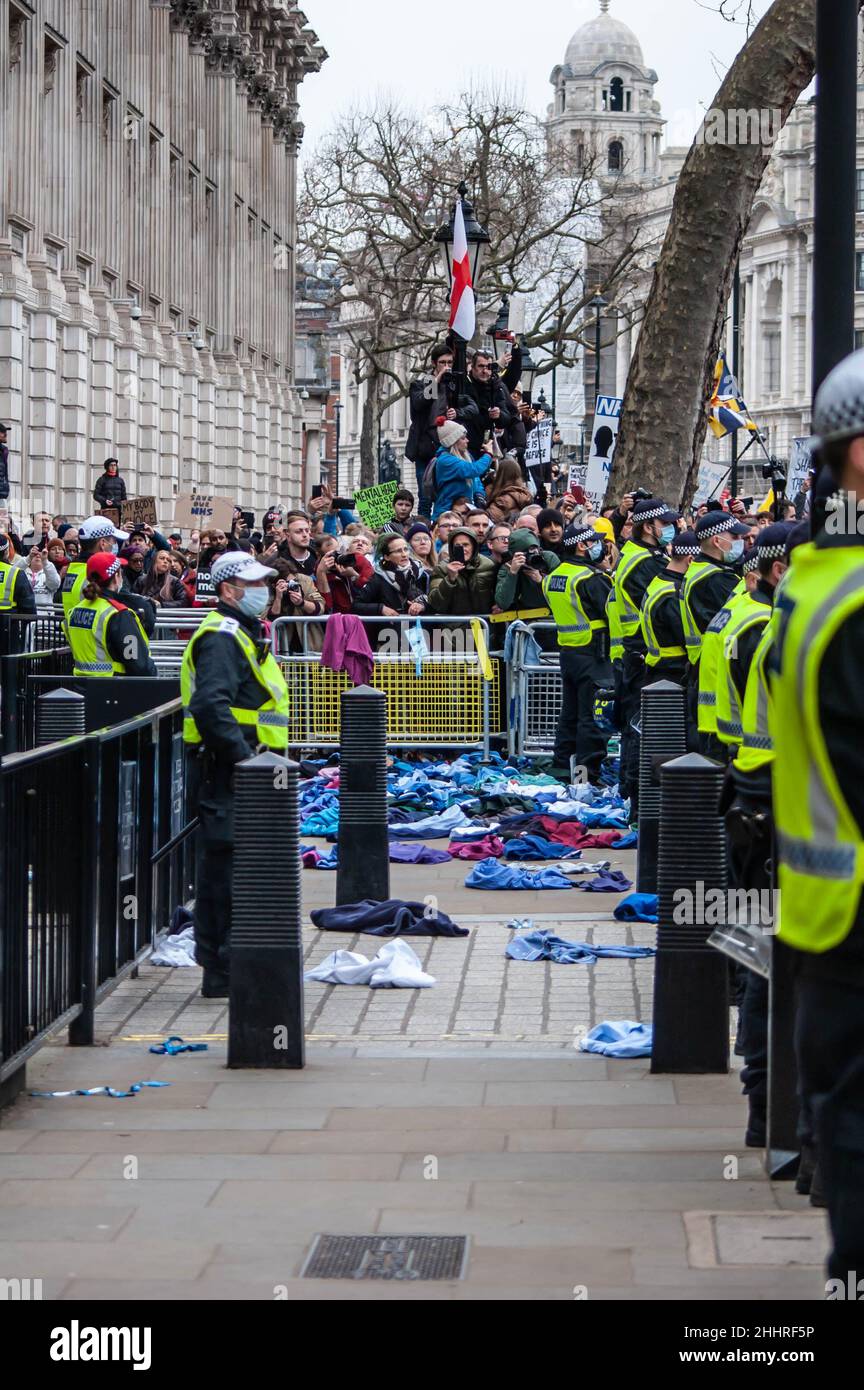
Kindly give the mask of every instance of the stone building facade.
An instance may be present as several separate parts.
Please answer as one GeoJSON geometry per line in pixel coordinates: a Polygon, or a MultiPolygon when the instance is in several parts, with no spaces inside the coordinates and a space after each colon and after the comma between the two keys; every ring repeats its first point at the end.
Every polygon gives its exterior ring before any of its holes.
{"type": "Polygon", "coordinates": [[[13,504],[87,516],[105,457],[117,455],[130,495],[156,495],[160,521],[171,522],[174,496],[196,490],[228,494],[255,510],[302,495],[301,407],[294,381],[295,216],[300,84],[327,56],[293,0],[8,0],[0,8],[0,142],[5,170],[0,189],[0,416],[8,426],[13,504]]]}

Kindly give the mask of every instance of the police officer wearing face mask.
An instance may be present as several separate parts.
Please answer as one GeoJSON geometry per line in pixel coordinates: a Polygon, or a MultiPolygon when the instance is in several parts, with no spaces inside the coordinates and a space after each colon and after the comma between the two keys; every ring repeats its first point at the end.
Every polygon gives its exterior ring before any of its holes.
{"type": "Polygon", "coordinates": [[[212,562],[211,575],[217,595],[217,606],[200,625],[186,648],[181,669],[181,692],[184,709],[184,742],[200,750],[199,830],[195,921],[196,957],[204,969],[202,995],[210,999],[228,996],[233,846],[233,771],[235,764],[251,756],[262,746],[284,756],[288,745],[289,699],[287,685],[260,623],[272,599],[267,581],[277,575],[245,552],[228,552],[212,562]]]}
{"type": "Polygon", "coordinates": [[[716,708],[716,678],[720,637],[716,624],[725,622],[725,611],[737,597],[745,593],[741,564],[744,556],[744,537],[749,535],[749,528],[740,524],[730,513],[711,509],[696,522],[695,533],[701,554],[690,566],[681,589],[680,604],[685,644],[689,661],[688,718],[697,723],[700,751],[706,756],[725,761],[723,747],[717,739],[716,708]],[[703,666],[703,654],[711,658],[703,666]]]}
{"type": "Polygon", "coordinates": [[[641,610],[641,629],[646,648],[646,664],[651,681],[668,680],[681,684],[685,681],[688,666],[679,598],[687,570],[700,551],[695,535],[691,530],[674,534],[668,547],[669,563],[663,573],[653,578],[646,591],[641,610]]]}
{"type": "Polygon", "coordinates": [[[594,691],[611,683],[606,605],[611,588],[610,577],[598,567],[604,556],[603,540],[590,524],[580,523],[566,528],[561,542],[563,558],[561,565],[543,579],[543,592],[557,626],[557,638],[562,680],[562,706],[555,740],[554,761],[556,767],[569,770],[570,756],[575,756],[578,766],[586,768],[588,781],[597,783],[608,741],[594,722],[594,691]]]}
{"type": "Polygon", "coordinates": [[[641,628],[640,615],[643,600],[651,581],[665,571],[668,562],[667,549],[676,535],[677,513],[669,509],[661,498],[641,498],[632,511],[632,538],[624,545],[614,577],[614,603],[610,615],[610,627],[614,622],[616,639],[620,637],[623,654],[617,673],[616,691],[621,739],[620,782],[622,795],[630,798],[633,818],[638,816],[638,737],[632,729],[632,723],[639,718],[642,687],[650,673],[645,663],[646,647],[641,628]]]}

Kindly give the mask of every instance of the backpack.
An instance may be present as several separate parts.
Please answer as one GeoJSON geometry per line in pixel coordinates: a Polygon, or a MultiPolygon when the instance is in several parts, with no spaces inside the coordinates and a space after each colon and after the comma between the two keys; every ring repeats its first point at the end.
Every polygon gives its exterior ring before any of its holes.
{"type": "Polygon", "coordinates": [[[436,471],[437,453],[427,465],[423,477],[423,494],[431,500],[436,500],[438,493],[437,476],[436,471]]]}

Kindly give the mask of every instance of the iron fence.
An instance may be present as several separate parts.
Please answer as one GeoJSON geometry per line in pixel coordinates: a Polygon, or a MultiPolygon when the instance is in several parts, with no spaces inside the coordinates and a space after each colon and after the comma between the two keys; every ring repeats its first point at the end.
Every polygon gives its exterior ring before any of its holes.
{"type": "Polygon", "coordinates": [[[4,890],[0,904],[0,1089],[8,1094],[23,1085],[23,1066],[48,1034],[68,1025],[70,1044],[92,1044],[95,1006],[148,955],[158,932],[168,925],[173,908],[188,900],[194,890],[193,833],[198,823],[190,818],[186,751],[182,742],[182,713],[179,699],[111,728],[5,757],[0,765],[0,860],[4,890]]]}

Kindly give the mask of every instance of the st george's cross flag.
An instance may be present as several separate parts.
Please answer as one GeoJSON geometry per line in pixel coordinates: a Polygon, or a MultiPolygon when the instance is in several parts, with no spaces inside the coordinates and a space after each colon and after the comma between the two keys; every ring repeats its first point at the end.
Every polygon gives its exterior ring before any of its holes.
{"type": "Polygon", "coordinates": [[[466,342],[470,342],[476,331],[476,311],[462,204],[461,198],[456,201],[454,229],[451,307],[449,326],[466,342]]]}
{"type": "Polygon", "coordinates": [[[713,392],[709,404],[709,425],[717,438],[722,438],[740,428],[744,428],[758,435],[758,428],[751,418],[736,381],[727,364],[725,355],[721,355],[716,365],[714,375],[713,392]]]}

